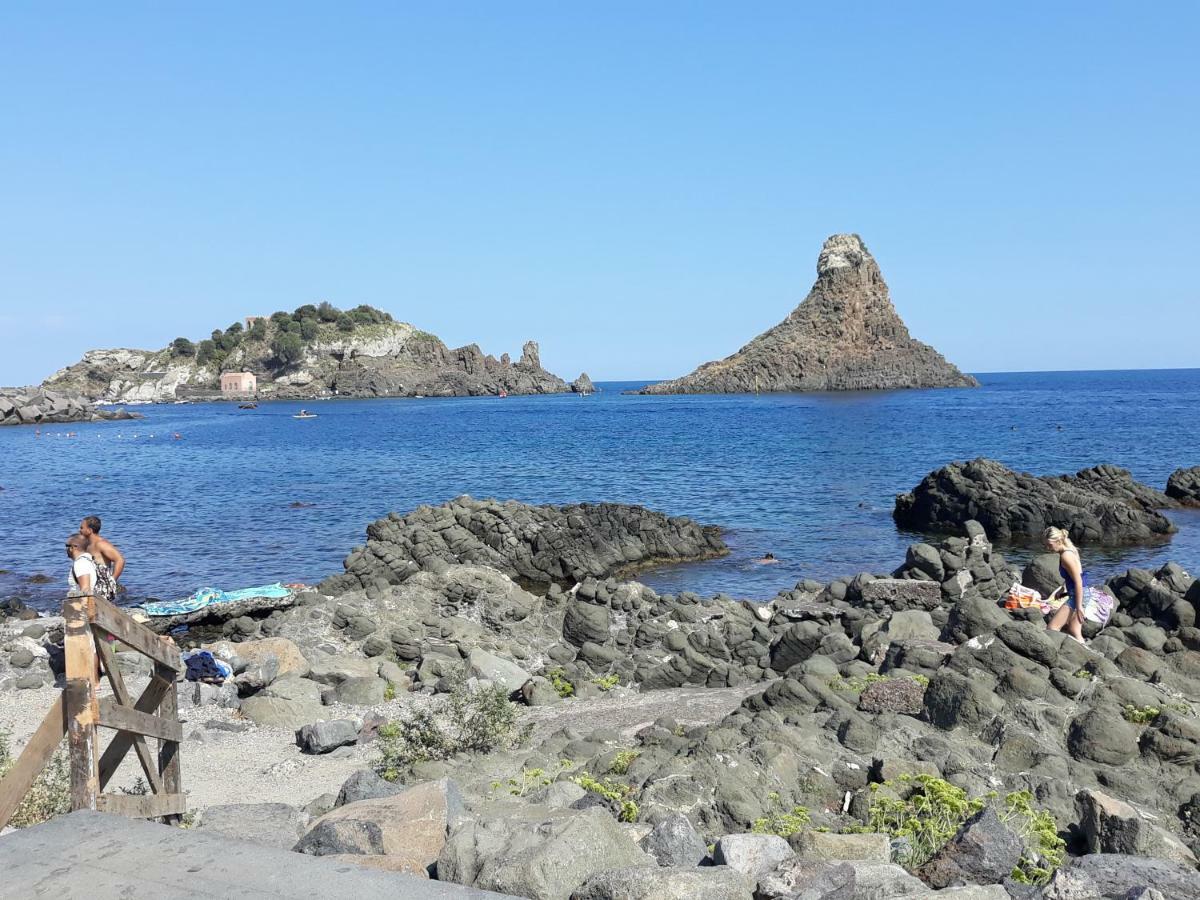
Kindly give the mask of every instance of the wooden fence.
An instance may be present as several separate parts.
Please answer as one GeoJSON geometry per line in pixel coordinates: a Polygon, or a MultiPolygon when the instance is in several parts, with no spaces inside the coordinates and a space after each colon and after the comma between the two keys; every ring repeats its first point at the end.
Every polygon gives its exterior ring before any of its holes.
{"type": "Polygon", "coordinates": [[[176,645],[168,638],[159,636],[105,600],[87,595],[70,595],[64,603],[65,635],[65,688],[0,785],[0,829],[6,825],[66,735],[69,749],[71,810],[91,809],[135,817],[176,821],[186,812],[186,798],[181,786],[180,753],[182,726],[178,719],[176,680],[185,667],[176,645]],[[111,638],[149,658],[153,664],[152,680],[136,700],[132,699],[117,664],[111,638]],[[135,750],[151,792],[144,795],[102,792],[131,747],[135,750]],[[110,728],[117,732],[101,755],[97,728],[110,728]],[[98,698],[101,668],[111,685],[113,697],[98,698]],[[158,739],[157,755],[151,752],[147,737],[158,739]]]}

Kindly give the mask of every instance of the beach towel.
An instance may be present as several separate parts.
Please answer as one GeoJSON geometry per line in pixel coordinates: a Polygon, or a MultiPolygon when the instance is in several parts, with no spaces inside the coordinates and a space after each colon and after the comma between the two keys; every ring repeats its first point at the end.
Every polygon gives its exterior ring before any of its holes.
{"type": "Polygon", "coordinates": [[[192,613],[210,606],[261,598],[286,598],[292,594],[292,590],[278,583],[232,591],[224,591],[212,588],[204,588],[199,590],[191,597],[176,601],[157,601],[144,604],[141,608],[148,616],[168,616],[192,613]]]}

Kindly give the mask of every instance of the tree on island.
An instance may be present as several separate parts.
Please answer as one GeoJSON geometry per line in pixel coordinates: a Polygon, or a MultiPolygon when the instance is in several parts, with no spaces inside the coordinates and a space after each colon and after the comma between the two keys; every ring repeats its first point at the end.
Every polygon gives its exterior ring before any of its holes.
{"type": "Polygon", "coordinates": [[[285,366],[299,360],[303,354],[303,345],[300,335],[292,332],[281,332],[271,341],[271,349],[276,358],[285,366]]]}
{"type": "Polygon", "coordinates": [[[346,313],[340,313],[336,320],[336,326],[340,332],[349,333],[355,331],[355,321],[346,313]]]}
{"type": "Polygon", "coordinates": [[[171,344],[172,355],[184,357],[193,356],[196,352],[196,348],[195,344],[185,337],[177,337],[171,344]]]}

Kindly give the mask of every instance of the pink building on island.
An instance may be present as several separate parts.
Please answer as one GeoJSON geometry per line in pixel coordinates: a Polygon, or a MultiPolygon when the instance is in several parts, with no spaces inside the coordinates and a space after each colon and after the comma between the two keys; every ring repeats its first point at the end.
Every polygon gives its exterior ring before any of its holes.
{"type": "Polygon", "coordinates": [[[257,389],[257,380],[255,374],[248,372],[231,372],[220,374],[220,388],[222,393],[229,393],[248,394],[255,393],[257,389]]]}

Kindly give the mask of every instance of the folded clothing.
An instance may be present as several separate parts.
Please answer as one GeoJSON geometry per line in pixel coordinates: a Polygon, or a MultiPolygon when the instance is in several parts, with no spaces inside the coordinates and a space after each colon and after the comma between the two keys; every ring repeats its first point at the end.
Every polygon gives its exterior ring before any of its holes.
{"type": "Polygon", "coordinates": [[[214,656],[209,650],[194,650],[182,654],[186,669],[185,678],[190,681],[215,681],[222,682],[233,675],[232,667],[214,656]]]}

